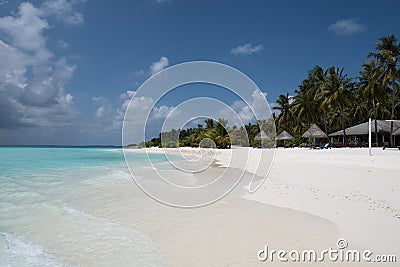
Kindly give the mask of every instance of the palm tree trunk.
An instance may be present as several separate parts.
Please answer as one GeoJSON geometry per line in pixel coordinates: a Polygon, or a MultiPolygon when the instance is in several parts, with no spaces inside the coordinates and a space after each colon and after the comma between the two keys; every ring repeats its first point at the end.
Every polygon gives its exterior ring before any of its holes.
{"type": "Polygon", "coordinates": [[[338,104],[341,114],[341,121],[343,133],[343,144],[345,145],[347,142],[346,132],[345,130],[344,115],[344,110],[341,106],[339,102],[338,104]]]}
{"type": "Polygon", "coordinates": [[[374,117],[375,137],[376,143],[378,146],[378,140],[379,142],[378,138],[377,125],[377,116],[376,107],[375,98],[372,99],[373,103],[374,117]]]}
{"type": "Polygon", "coordinates": [[[391,84],[392,84],[392,92],[391,115],[391,121],[390,138],[390,145],[391,147],[394,145],[393,142],[393,129],[394,125],[393,121],[395,112],[395,107],[396,93],[397,89],[396,91],[395,74],[395,72],[393,72],[391,84]]]}
{"type": "MultiPolygon", "coordinates": [[[[325,106],[323,110],[324,112],[323,118],[324,122],[325,133],[328,134],[328,129],[327,124],[326,120],[327,122],[326,115],[326,109],[325,106]]],[[[327,141],[329,144],[329,138],[327,135],[327,141]]]]}

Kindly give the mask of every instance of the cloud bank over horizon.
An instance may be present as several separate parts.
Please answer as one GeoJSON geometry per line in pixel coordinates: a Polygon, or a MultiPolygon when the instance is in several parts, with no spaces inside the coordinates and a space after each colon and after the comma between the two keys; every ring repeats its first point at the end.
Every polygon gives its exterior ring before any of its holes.
{"type": "Polygon", "coordinates": [[[65,23],[76,25],[83,23],[83,15],[73,10],[73,4],[64,0],[56,1],[45,1],[41,6],[37,7],[28,2],[20,3],[17,14],[0,17],[0,128],[30,127],[61,127],[69,124],[76,115],[73,95],[65,92],[64,88],[72,77],[76,69],[76,65],[69,63],[65,56],[56,56],[54,52],[48,49],[46,31],[52,27],[47,20],[50,16],[62,16],[65,23]]]}

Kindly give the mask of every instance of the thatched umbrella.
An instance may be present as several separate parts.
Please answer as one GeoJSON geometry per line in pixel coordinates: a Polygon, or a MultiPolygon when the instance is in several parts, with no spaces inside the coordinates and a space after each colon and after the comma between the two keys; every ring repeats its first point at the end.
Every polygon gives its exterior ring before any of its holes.
{"type": "Polygon", "coordinates": [[[304,138],[311,138],[312,136],[314,145],[315,147],[315,139],[318,138],[327,138],[327,134],[322,131],[316,124],[314,124],[301,136],[304,138]]]}
{"type": "Polygon", "coordinates": [[[262,129],[261,131],[258,135],[254,137],[254,140],[260,141],[264,140],[268,140],[268,141],[272,140],[272,138],[266,134],[262,129]]]}
{"type": "Polygon", "coordinates": [[[285,130],[283,131],[277,136],[276,136],[275,140],[284,140],[284,146],[286,146],[286,140],[294,140],[295,138],[286,131],[285,130]]]}
{"type": "Polygon", "coordinates": [[[271,140],[271,136],[270,138],[262,129],[261,131],[258,135],[254,137],[254,140],[271,140]]]}

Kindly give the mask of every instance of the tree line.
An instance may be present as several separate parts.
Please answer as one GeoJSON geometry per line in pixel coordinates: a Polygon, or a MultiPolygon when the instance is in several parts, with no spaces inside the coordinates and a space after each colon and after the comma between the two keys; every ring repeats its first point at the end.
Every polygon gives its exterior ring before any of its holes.
{"type": "MultiPolygon", "coordinates": [[[[343,143],[348,142],[345,129],[350,126],[365,122],[372,117],[375,121],[375,132],[377,132],[377,126],[376,119],[388,119],[392,120],[400,118],[399,84],[400,70],[399,66],[400,56],[400,45],[394,34],[380,38],[375,45],[375,51],[368,54],[366,62],[362,64],[362,69],[357,77],[350,77],[344,72],[344,68],[330,67],[325,70],[318,65],[308,72],[307,78],[302,81],[292,96],[287,93],[279,96],[273,109],[279,113],[275,116],[277,131],[285,130],[291,133],[298,139],[309,126],[314,123],[320,126],[327,134],[339,130],[343,130],[343,143]]],[[[378,143],[378,136],[376,136],[376,143],[378,143]]],[[[393,132],[393,125],[391,131],[393,132]]]]}
{"type": "Polygon", "coordinates": [[[253,124],[249,123],[240,127],[234,125],[231,127],[227,127],[228,120],[221,118],[217,120],[210,119],[205,119],[204,124],[198,124],[197,127],[184,129],[173,129],[168,132],[163,132],[159,134],[159,137],[153,138],[149,141],[140,143],[138,147],[150,147],[154,146],[171,148],[176,147],[181,147],[185,146],[189,147],[220,148],[229,148],[233,145],[244,146],[249,146],[256,147],[261,146],[261,141],[255,140],[254,139],[260,132],[262,130],[268,135],[272,137],[271,140],[266,140],[262,143],[266,145],[273,146],[274,142],[273,138],[275,135],[275,124],[273,118],[266,120],[260,120],[253,124]]]}
{"type": "MultiPolygon", "coordinates": [[[[285,130],[294,136],[296,144],[304,141],[300,136],[313,124],[318,124],[327,134],[339,130],[343,130],[343,143],[347,143],[346,128],[360,123],[366,122],[368,118],[373,118],[375,122],[375,132],[377,132],[377,119],[388,119],[392,120],[400,118],[400,98],[399,94],[400,60],[400,45],[394,34],[380,38],[375,45],[375,51],[368,54],[366,62],[362,64],[362,68],[357,77],[349,77],[342,68],[331,66],[325,70],[319,66],[315,66],[294,92],[294,95],[282,94],[278,97],[276,104],[273,108],[278,114],[274,113],[271,119],[258,121],[254,124],[250,123],[241,127],[227,127],[228,121],[221,118],[216,121],[212,119],[205,120],[205,125],[199,124],[193,128],[181,129],[160,133],[158,137],[139,144],[140,147],[162,146],[167,147],[189,146],[194,147],[202,146],[206,147],[229,148],[233,145],[251,146],[256,147],[262,144],[253,138],[263,129],[269,136],[275,136],[275,125],[277,134],[285,130]]],[[[378,143],[378,136],[376,135],[376,143],[378,143]]],[[[266,141],[272,144],[273,140],[266,141]]]]}

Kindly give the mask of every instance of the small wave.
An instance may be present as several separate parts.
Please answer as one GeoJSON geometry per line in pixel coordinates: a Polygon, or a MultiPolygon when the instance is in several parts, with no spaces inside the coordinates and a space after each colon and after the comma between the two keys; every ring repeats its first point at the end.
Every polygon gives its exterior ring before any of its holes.
{"type": "Polygon", "coordinates": [[[63,209],[64,212],[71,215],[75,215],[83,217],[87,219],[95,219],[97,218],[84,212],[76,209],[74,208],[64,206],[63,209]]]}
{"type": "Polygon", "coordinates": [[[86,220],[91,221],[93,227],[99,227],[97,234],[101,234],[110,233],[113,228],[112,234],[121,234],[125,239],[132,236],[132,240],[138,240],[138,239],[142,240],[144,246],[146,245],[148,249],[153,250],[157,250],[157,246],[155,244],[153,240],[143,233],[138,230],[118,223],[111,220],[96,217],[92,215],[86,213],[80,210],[70,207],[64,206],[63,208],[64,212],[72,216],[78,217],[78,218],[86,220]]]}
{"type": "Polygon", "coordinates": [[[53,256],[48,253],[41,245],[32,243],[31,241],[24,237],[15,233],[5,233],[1,232],[0,235],[0,257],[2,260],[2,266],[13,267],[13,266],[46,267],[57,267],[68,266],[67,264],[53,256]]]}
{"type": "Polygon", "coordinates": [[[150,237],[140,230],[124,225],[109,219],[101,218],[97,217],[75,208],[64,206],[63,209],[64,214],[71,218],[74,225],[74,234],[78,235],[74,237],[66,235],[65,238],[74,241],[74,245],[84,250],[83,252],[87,260],[94,261],[100,260],[104,263],[115,264],[114,258],[117,254],[121,264],[131,263],[140,266],[165,266],[157,245],[150,237]]]}

